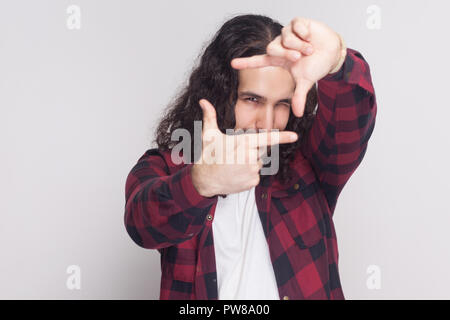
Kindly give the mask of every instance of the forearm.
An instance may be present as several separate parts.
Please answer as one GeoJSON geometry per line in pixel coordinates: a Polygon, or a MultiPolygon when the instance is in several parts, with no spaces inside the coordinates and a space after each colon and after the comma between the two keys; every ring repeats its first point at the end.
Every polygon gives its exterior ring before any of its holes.
{"type": "Polygon", "coordinates": [[[126,202],[124,222],[129,235],[136,243],[142,247],[153,249],[166,247],[189,239],[200,232],[203,227],[211,205],[216,201],[216,197],[208,198],[201,196],[193,185],[191,172],[192,163],[170,175],[164,170],[165,165],[161,157],[154,155],[144,159],[141,159],[131,171],[127,179],[126,188],[126,202]]]}
{"type": "Polygon", "coordinates": [[[374,90],[371,79],[369,66],[360,53],[352,49],[347,49],[347,55],[341,68],[335,74],[330,74],[318,81],[318,107],[314,122],[308,134],[306,143],[302,145],[302,153],[311,163],[315,170],[333,212],[338,196],[343,187],[362,160],[366,151],[368,141],[374,128],[377,108],[374,90]]]}

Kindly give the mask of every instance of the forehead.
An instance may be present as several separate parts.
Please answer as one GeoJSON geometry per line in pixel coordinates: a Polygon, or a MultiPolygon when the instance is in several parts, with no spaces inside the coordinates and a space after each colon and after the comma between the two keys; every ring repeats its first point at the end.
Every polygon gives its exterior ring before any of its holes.
{"type": "Polygon", "coordinates": [[[239,91],[245,91],[249,90],[267,94],[271,92],[279,94],[292,94],[295,89],[295,82],[290,72],[282,67],[268,66],[269,67],[247,69],[239,70],[239,91]]]}

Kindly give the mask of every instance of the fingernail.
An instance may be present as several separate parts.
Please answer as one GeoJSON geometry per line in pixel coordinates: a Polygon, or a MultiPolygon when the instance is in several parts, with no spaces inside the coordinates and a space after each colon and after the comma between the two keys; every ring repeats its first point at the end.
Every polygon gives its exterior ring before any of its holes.
{"type": "Polygon", "coordinates": [[[313,48],[312,47],[308,47],[305,51],[308,55],[313,53],[313,48]]]}
{"type": "Polygon", "coordinates": [[[301,56],[300,52],[296,51],[293,53],[293,58],[296,60],[298,60],[301,56]]]}
{"type": "Polygon", "coordinates": [[[292,134],[291,135],[291,139],[292,141],[296,141],[298,136],[296,136],[298,135],[294,133],[292,134]]]}

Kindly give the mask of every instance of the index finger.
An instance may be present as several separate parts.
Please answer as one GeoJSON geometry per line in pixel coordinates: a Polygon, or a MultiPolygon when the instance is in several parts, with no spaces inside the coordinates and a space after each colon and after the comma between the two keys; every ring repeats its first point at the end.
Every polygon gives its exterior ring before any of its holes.
{"type": "Polygon", "coordinates": [[[235,69],[241,70],[239,69],[256,68],[270,66],[283,66],[286,62],[284,57],[271,56],[267,54],[263,54],[261,55],[256,55],[249,57],[234,58],[231,62],[231,66],[235,69]]]}
{"type": "Polygon", "coordinates": [[[270,146],[276,144],[292,143],[296,141],[298,137],[297,133],[292,131],[276,131],[274,132],[251,133],[247,135],[255,135],[254,137],[256,141],[253,147],[263,147],[270,146]]]}

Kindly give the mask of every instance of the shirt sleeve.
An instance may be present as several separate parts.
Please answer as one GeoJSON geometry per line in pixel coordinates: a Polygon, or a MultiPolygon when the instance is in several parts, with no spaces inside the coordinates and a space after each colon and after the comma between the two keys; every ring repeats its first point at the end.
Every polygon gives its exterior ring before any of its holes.
{"type": "Polygon", "coordinates": [[[188,164],[171,175],[164,158],[157,149],[150,149],[140,158],[127,177],[125,190],[126,199],[124,223],[128,233],[135,243],[142,247],[150,249],[161,249],[187,240],[199,233],[205,224],[205,220],[210,208],[217,200],[217,196],[207,197],[201,196],[193,185],[191,171],[193,164],[188,164]]]}
{"type": "Polygon", "coordinates": [[[338,72],[326,76],[317,82],[318,105],[311,129],[306,133],[305,143],[301,145],[301,150],[305,158],[309,160],[316,174],[327,201],[333,215],[339,194],[346,183],[361,162],[366,152],[369,139],[374,128],[377,109],[376,98],[371,78],[369,66],[362,54],[353,49],[347,48],[347,54],[343,64],[338,72]]]}

